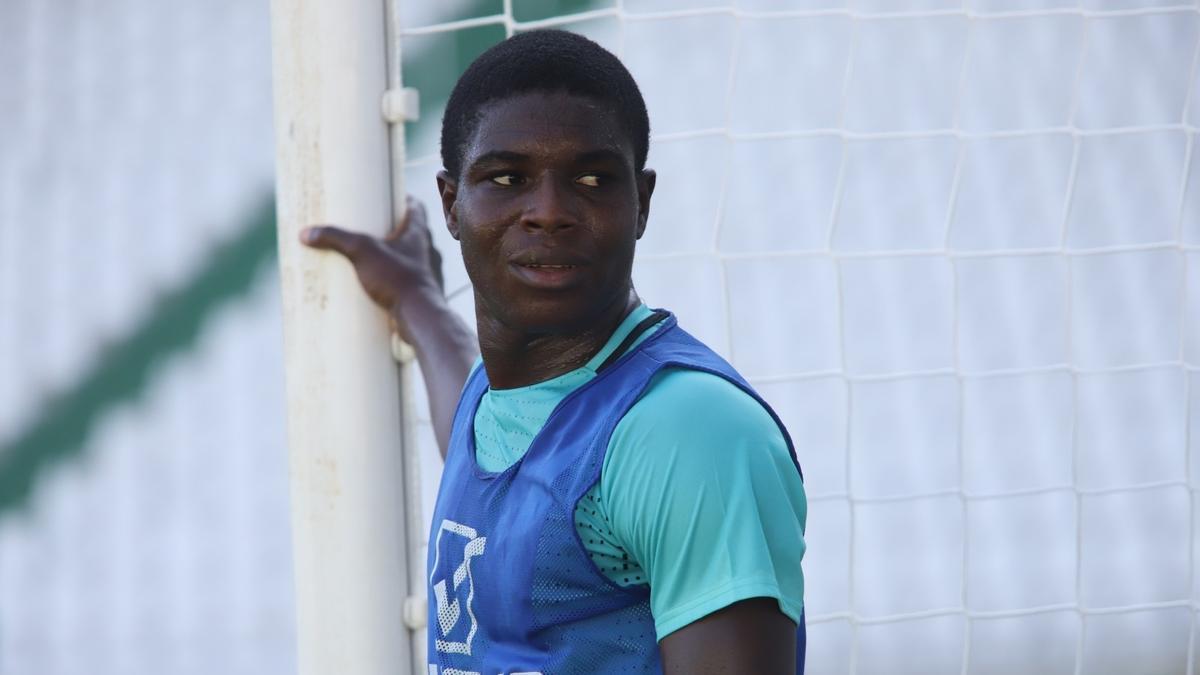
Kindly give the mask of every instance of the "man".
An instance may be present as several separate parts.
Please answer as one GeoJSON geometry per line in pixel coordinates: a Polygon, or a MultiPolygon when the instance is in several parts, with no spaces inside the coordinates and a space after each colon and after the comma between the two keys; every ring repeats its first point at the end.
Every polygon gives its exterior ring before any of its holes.
{"type": "Polygon", "coordinates": [[[576,673],[609,672],[779,673],[803,670],[804,638],[801,562],[806,501],[792,445],[776,416],[730,366],[677,326],[673,316],[643,306],[630,281],[635,244],[646,227],[656,176],[645,165],[650,133],[646,108],[635,82],[616,57],[583,37],[560,31],[535,31],[513,37],[482,54],[461,77],[446,107],[442,135],[443,170],[437,179],[448,230],[458,242],[475,292],[477,340],[447,306],[440,284],[440,266],[420,206],[411,203],[405,226],[383,241],[324,226],[305,231],[304,242],[348,256],[371,298],[388,311],[403,338],[414,346],[426,380],[436,432],[446,460],[430,537],[429,673],[576,673]]]}

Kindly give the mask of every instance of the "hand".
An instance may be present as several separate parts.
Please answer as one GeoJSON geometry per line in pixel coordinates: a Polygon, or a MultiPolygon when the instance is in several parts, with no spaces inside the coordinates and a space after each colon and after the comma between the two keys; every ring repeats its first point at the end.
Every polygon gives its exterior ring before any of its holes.
{"type": "Polygon", "coordinates": [[[409,196],[404,220],[382,239],[325,225],[309,227],[300,232],[301,243],[317,249],[334,251],[344,256],[353,265],[362,286],[372,301],[388,312],[402,338],[409,339],[402,318],[402,308],[423,293],[434,293],[439,298],[444,295],[441,255],[433,245],[425,208],[419,201],[409,196]]]}

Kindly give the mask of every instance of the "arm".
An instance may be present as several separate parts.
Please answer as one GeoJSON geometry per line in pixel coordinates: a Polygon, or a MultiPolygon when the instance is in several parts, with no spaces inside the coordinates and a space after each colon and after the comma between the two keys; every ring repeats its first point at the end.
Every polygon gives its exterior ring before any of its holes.
{"type": "Polygon", "coordinates": [[[799,656],[797,624],[803,613],[803,531],[808,509],[803,487],[784,436],[766,410],[745,393],[719,377],[704,372],[680,370],[662,373],[619,423],[611,437],[599,485],[602,507],[620,547],[640,566],[651,589],[651,603],[664,671],[707,673],[795,673],[799,656]]]}
{"type": "Polygon", "coordinates": [[[735,603],[694,622],[667,636],[659,644],[664,673],[722,674],[794,674],[796,670],[796,624],[781,612],[775,598],[752,598],[735,603]]]}
{"type": "Polygon", "coordinates": [[[445,457],[458,398],[478,352],[478,341],[467,326],[447,305],[442,285],[440,253],[433,247],[424,207],[410,198],[404,222],[382,239],[329,226],[309,227],[301,233],[302,242],[314,248],[334,251],[344,256],[353,265],[364,290],[375,303],[387,312],[394,327],[402,338],[413,347],[423,374],[435,433],[441,454],[445,457]]]}

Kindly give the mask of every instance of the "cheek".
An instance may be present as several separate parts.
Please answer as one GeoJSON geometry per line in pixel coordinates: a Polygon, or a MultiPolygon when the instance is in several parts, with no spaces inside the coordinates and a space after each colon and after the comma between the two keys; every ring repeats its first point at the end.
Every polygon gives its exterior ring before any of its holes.
{"type": "Polygon", "coordinates": [[[460,221],[460,232],[459,242],[465,268],[472,280],[484,280],[498,275],[497,270],[504,259],[502,243],[503,228],[483,226],[473,224],[469,225],[464,221],[460,221]]]}
{"type": "Polygon", "coordinates": [[[476,228],[463,228],[460,232],[460,241],[464,262],[468,271],[473,273],[482,269],[484,263],[488,257],[489,246],[486,238],[480,237],[481,233],[476,228]]]}
{"type": "Polygon", "coordinates": [[[506,224],[514,219],[512,205],[499,203],[494,199],[489,199],[485,196],[474,195],[469,199],[461,202],[458,217],[460,236],[463,241],[470,240],[474,248],[496,247],[503,235],[506,224]]]}
{"type": "Polygon", "coordinates": [[[620,217],[609,223],[607,228],[606,247],[616,252],[626,252],[631,256],[643,230],[637,210],[627,209],[621,209],[620,217]]]}
{"type": "Polygon", "coordinates": [[[622,279],[629,276],[635,255],[636,243],[636,227],[629,226],[612,232],[610,236],[606,237],[603,247],[603,255],[607,262],[605,266],[605,276],[610,279],[622,279]]]}

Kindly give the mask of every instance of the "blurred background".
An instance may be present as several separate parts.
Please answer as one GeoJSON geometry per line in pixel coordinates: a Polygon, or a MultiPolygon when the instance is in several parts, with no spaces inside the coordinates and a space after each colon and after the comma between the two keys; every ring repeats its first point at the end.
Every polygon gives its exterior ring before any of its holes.
{"type": "MultiPolygon", "coordinates": [[[[404,83],[421,91],[421,121],[408,126],[407,186],[433,204],[439,115],[457,75],[475,55],[516,29],[552,24],[587,34],[623,57],[645,92],[655,135],[649,163],[661,177],[634,279],[647,302],[677,311],[682,324],[732,361],[780,412],[796,440],[810,501],[806,570],[810,673],[1191,673],[1199,671],[1200,391],[1200,5],[1174,0],[451,0],[401,3],[404,83]]],[[[0,4],[0,674],[289,673],[296,667],[279,293],[275,260],[269,3],[226,0],[6,0],[0,4]]],[[[449,237],[435,226],[455,307],[471,316],[471,294],[449,237]]],[[[423,401],[418,401],[426,513],[440,472],[423,401]]]]}

